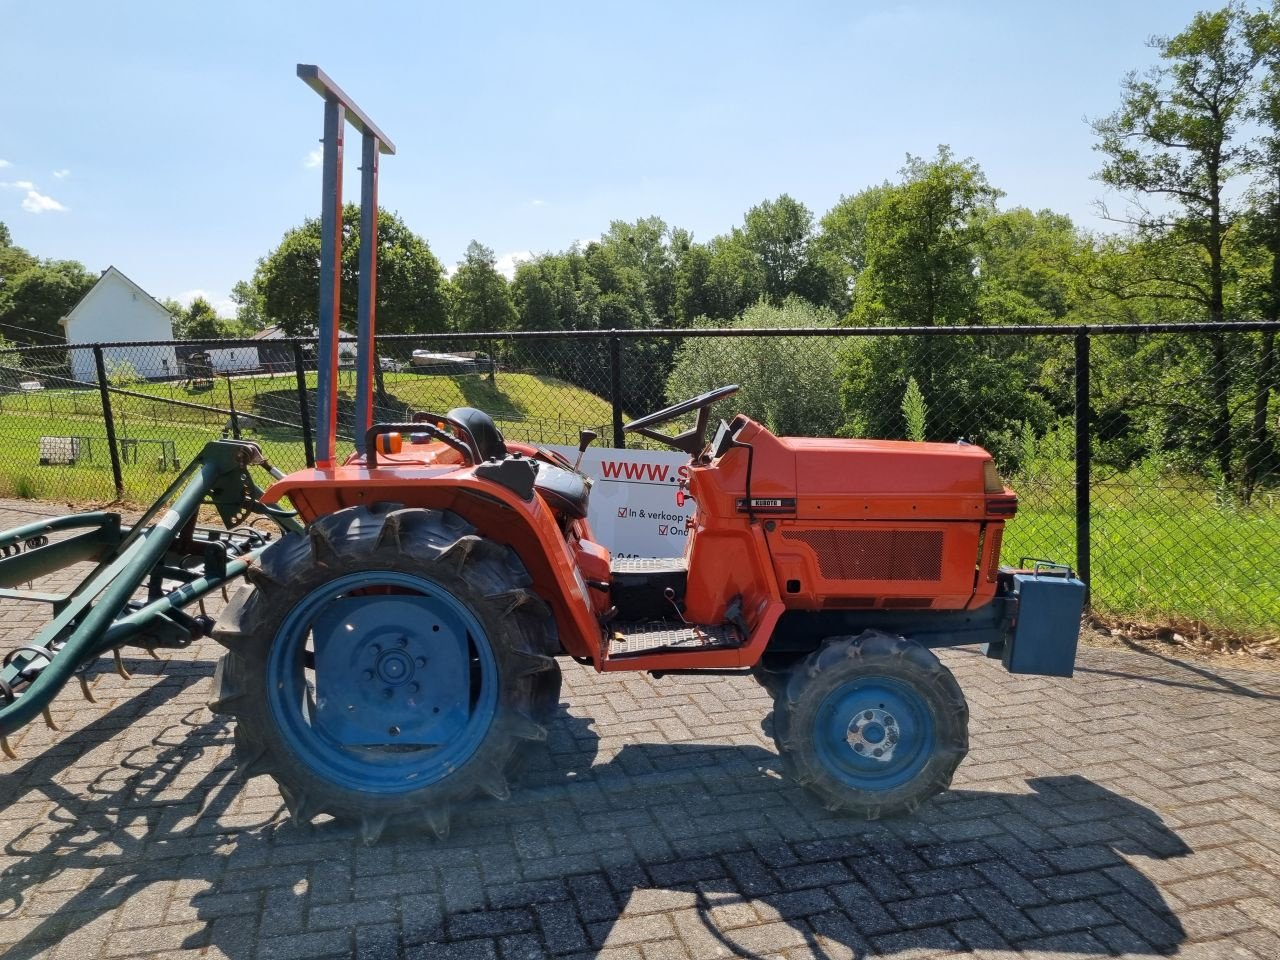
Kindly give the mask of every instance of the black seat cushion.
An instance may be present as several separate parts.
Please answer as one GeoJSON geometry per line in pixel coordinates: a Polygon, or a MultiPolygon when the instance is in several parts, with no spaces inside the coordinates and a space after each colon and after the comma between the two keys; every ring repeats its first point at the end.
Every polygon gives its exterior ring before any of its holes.
{"type": "Polygon", "coordinates": [[[477,445],[482,459],[504,458],[507,454],[504,437],[490,416],[477,408],[467,407],[461,407],[448,410],[447,417],[460,423],[469,430],[477,445]]]}
{"type": "Polygon", "coordinates": [[[587,516],[590,490],[588,483],[580,475],[545,462],[539,462],[534,486],[537,491],[552,508],[574,519],[582,519],[587,516]]]}

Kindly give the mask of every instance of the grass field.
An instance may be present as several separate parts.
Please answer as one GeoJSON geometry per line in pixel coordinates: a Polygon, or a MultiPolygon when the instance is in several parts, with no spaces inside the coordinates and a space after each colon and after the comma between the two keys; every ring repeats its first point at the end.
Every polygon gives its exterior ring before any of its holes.
{"type": "MultiPolygon", "coordinates": [[[[1207,490],[1182,488],[1151,480],[1098,484],[1093,491],[1092,552],[1092,601],[1095,609],[1117,615],[1195,620],[1251,634],[1275,635],[1280,624],[1280,494],[1263,498],[1248,510],[1221,508],[1207,490]]],[[[114,496],[98,392],[48,390],[0,396],[0,495],[77,502],[108,501],[114,496]],[[40,436],[92,437],[92,461],[69,466],[38,466],[40,436]]],[[[160,440],[171,441],[180,462],[186,465],[209,440],[222,436],[227,414],[180,407],[168,401],[178,400],[227,410],[230,401],[242,413],[298,423],[296,379],[290,374],[273,377],[235,377],[196,391],[174,383],[142,383],[123,386],[141,396],[112,396],[115,425],[120,440],[136,440],[137,460],[124,465],[127,499],[139,503],[151,500],[173,480],[173,470],[159,468],[160,440]]],[[[442,411],[466,404],[490,411],[507,437],[541,443],[576,443],[578,428],[591,427],[609,437],[610,402],[555,378],[500,371],[492,384],[486,375],[428,376],[407,372],[384,375],[392,406],[378,412],[381,420],[399,420],[416,410],[442,411]]],[[[1009,564],[1026,555],[1075,563],[1075,517],[1070,470],[1059,470],[1052,479],[1012,481],[1020,495],[1020,511],[1006,532],[1002,557],[1009,564]]],[[[264,424],[251,434],[277,466],[289,471],[305,464],[298,430],[264,424]]],[[[342,373],[340,412],[349,417],[354,376],[342,373]]],[[[309,407],[314,406],[314,376],[308,376],[309,407]]]]}
{"type": "MultiPolygon", "coordinates": [[[[1201,620],[1210,626],[1269,636],[1280,634],[1280,579],[1276,566],[1280,558],[1280,498],[1263,498],[1249,509],[1226,509],[1215,505],[1211,492],[1173,487],[1142,487],[1101,484],[1093,487],[1091,533],[1091,605],[1099,612],[1136,618],[1201,620]]],[[[1048,489],[1020,486],[1020,512],[1007,528],[1002,551],[1005,563],[1015,563],[1024,555],[1075,563],[1075,516],[1070,487],[1048,489]]]]}
{"type": "MultiPolygon", "coordinates": [[[[190,462],[209,440],[220,438],[228,425],[230,404],[242,415],[266,417],[292,425],[300,423],[295,376],[290,375],[234,377],[215,381],[211,387],[189,388],[179,383],[126,383],[118,386],[134,395],[112,394],[113,420],[118,440],[136,440],[137,460],[122,465],[127,499],[141,504],[157,496],[173,478],[172,466],[160,469],[161,441],[170,441],[181,465],[190,462]],[[192,409],[169,401],[203,405],[217,410],[192,409]]],[[[0,495],[43,499],[105,501],[115,496],[99,396],[96,390],[46,390],[0,395],[0,495]],[[71,466],[39,466],[39,440],[41,436],[84,437],[92,457],[71,466]]],[[[549,377],[518,373],[498,372],[492,384],[486,375],[440,376],[388,372],[384,381],[391,404],[377,411],[383,421],[405,420],[417,410],[445,411],[456,406],[475,406],[490,412],[507,437],[537,443],[576,443],[580,427],[601,430],[613,421],[609,402],[577,387],[549,377]]],[[[263,422],[245,436],[260,443],[268,457],[283,470],[297,469],[306,462],[299,428],[263,422]]],[[[350,420],[355,376],[345,370],[340,378],[339,412],[344,423],[350,420]]],[[[307,375],[309,415],[314,409],[315,373],[307,375]]],[[[340,455],[351,451],[350,442],[339,443],[340,455]]]]}

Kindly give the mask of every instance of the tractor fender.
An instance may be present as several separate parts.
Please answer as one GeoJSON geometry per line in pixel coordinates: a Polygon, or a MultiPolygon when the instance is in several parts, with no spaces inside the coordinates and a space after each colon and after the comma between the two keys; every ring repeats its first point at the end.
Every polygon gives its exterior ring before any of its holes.
{"type": "Polygon", "coordinates": [[[335,467],[303,469],[280,479],[265,492],[262,502],[272,504],[287,497],[307,524],[345,507],[391,501],[405,506],[452,511],[471,523],[482,537],[513,547],[532,579],[534,591],[551,607],[559,640],[565,651],[573,656],[598,659],[603,636],[592,607],[591,591],[578,569],[573,551],[551,511],[536,494],[527,500],[510,488],[475,475],[472,468],[397,465],[394,469],[369,469],[359,462],[335,467]]]}

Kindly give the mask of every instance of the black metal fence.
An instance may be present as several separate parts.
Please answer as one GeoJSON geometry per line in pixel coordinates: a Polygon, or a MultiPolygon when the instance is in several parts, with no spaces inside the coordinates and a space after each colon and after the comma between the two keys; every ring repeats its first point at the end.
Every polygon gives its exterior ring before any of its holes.
{"type": "MultiPolygon", "coordinates": [[[[743,387],[719,412],[743,411],[786,433],[977,442],[989,449],[1020,496],[1020,512],[1005,536],[1005,560],[1040,555],[1071,562],[1090,583],[1093,606],[1105,612],[1208,624],[1270,636],[1280,623],[1280,365],[1275,346],[1280,323],[1135,327],[714,329],[408,336],[379,337],[376,412],[381,421],[404,421],[412,412],[470,405],[490,411],[507,437],[542,444],[574,444],[582,427],[621,447],[625,420],[728,381],[743,387]]],[[[212,437],[237,434],[259,441],[273,462],[287,471],[313,462],[315,341],[302,339],[124,343],[0,350],[0,495],[75,500],[150,499],[212,437]]],[[[341,450],[349,450],[355,379],[353,344],[344,344],[339,373],[341,450]]]]}

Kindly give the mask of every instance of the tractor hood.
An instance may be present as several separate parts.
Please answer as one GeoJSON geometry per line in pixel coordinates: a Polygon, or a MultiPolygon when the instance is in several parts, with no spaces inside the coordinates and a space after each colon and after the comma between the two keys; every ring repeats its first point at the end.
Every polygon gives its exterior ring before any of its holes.
{"type": "Polygon", "coordinates": [[[741,417],[733,424],[733,441],[751,447],[750,506],[746,500],[748,452],[740,446],[729,449],[715,461],[727,490],[742,491],[735,504],[738,512],[771,513],[817,520],[976,520],[990,515],[1011,516],[1017,500],[998,478],[991,455],[979,446],[962,443],[927,443],[885,440],[816,438],[779,438],[757,422],[741,417]]]}
{"type": "Polygon", "coordinates": [[[990,478],[996,476],[991,455],[975,445],[853,439],[773,438],[793,455],[796,468],[797,516],[801,518],[856,519],[976,519],[988,514],[990,494],[1013,496],[998,479],[989,489],[990,478]]]}

